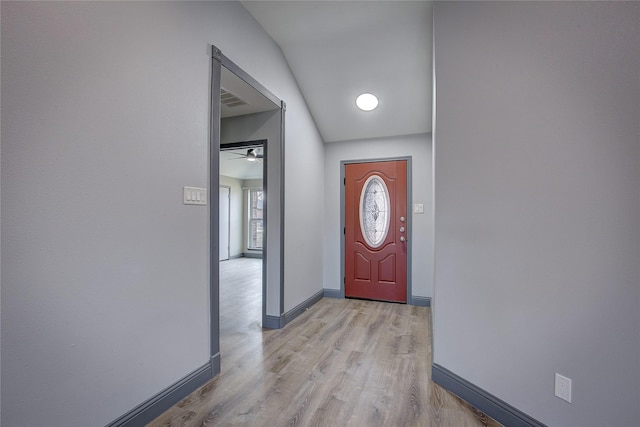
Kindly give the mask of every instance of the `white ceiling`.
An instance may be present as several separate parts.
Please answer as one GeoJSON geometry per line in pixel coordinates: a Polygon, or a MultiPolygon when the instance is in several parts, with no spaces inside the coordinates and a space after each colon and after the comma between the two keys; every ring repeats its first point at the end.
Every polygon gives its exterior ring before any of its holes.
{"type": "Polygon", "coordinates": [[[307,104],[325,142],[339,141],[431,132],[432,83],[432,1],[266,1],[241,1],[244,6],[281,48],[300,87],[307,104]],[[371,92],[379,98],[379,107],[371,112],[362,112],[355,107],[355,97],[364,92],[371,92]]]}
{"type": "Polygon", "coordinates": [[[247,161],[243,156],[247,149],[236,149],[238,150],[224,151],[220,151],[220,175],[227,176],[242,180],[249,179],[263,179],[263,165],[262,161],[247,161]]]}
{"type": "MultiPolygon", "coordinates": [[[[226,151],[220,151],[220,175],[229,176],[240,180],[249,179],[262,179],[262,169],[263,167],[262,158],[251,162],[246,159],[247,148],[238,148],[238,149],[226,151]]],[[[262,148],[256,148],[258,155],[262,155],[262,148]]]]}

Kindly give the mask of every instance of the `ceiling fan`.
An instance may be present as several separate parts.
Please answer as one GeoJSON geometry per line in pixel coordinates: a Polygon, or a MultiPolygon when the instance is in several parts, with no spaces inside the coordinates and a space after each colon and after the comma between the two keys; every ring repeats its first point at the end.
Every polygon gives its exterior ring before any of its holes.
{"type": "Polygon", "coordinates": [[[247,150],[246,155],[245,153],[241,153],[233,152],[233,154],[235,154],[239,156],[239,157],[234,158],[230,159],[232,160],[244,159],[251,162],[258,161],[261,163],[264,156],[263,154],[256,149],[252,148],[251,148],[247,150]]]}

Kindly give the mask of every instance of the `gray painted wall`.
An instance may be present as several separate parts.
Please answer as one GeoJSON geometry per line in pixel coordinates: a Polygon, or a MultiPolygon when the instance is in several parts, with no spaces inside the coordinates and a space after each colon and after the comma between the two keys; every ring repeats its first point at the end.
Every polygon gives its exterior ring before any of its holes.
{"type": "Polygon", "coordinates": [[[436,2],[435,11],[436,120],[435,125],[435,274],[434,361],[542,422],[552,426],[636,426],[640,417],[640,267],[640,4],[636,2],[436,2]],[[573,379],[573,404],[569,404],[553,396],[555,371],[573,379]]]}
{"type": "MultiPolygon", "coordinates": [[[[2,157],[1,143],[2,127],[2,121],[0,118],[0,189],[2,186],[2,166],[3,162],[2,157]]],[[[0,368],[2,365],[2,328],[1,323],[2,316],[0,311],[0,368]]],[[[1,368],[0,369],[0,426],[2,421],[2,389],[1,385],[2,381],[1,368]]],[[[2,274],[1,261],[0,264],[0,309],[2,306],[2,274]]],[[[0,224],[2,223],[1,218],[2,207],[1,200],[1,190],[0,193],[0,224]]],[[[0,242],[2,241],[2,227],[0,227],[0,242]]],[[[2,258],[1,253],[1,249],[2,245],[0,244],[0,261],[2,258]]],[[[0,44],[0,58],[2,58],[1,47],[1,41],[0,44]]],[[[2,77],[1,66],[0,68],[0,82],[2,77]]],[[[0,7],[0,22],[1,20],[2,10],[0,7]]],[[[0,100],[2,99],[1,90],[1,84],[0,87],[0,100]]],[[[0,117],[3,115],[0,111],[0,117]]]]}
{"type": "Polygon", "coordinates": [[[263,180],[259,179],[247,179],[243,180],[243,187],[252,188],[262,188],[263,184],[263,180]]]}
{"type": "Polygon", "coordinates": [[[423,203],[425,214],[412,214],[413,227],[412,234],[412,296],[431,297],[433,284],[433,243],[432,168],[431,134],[418,134],[388,138],[330,143],[325,145],[325,194],[324,199],[325,213],[323,240],[324,256],[324,289],[340,290],[341,278],[341,260],[340,249],[342,234],[340,219],[341,161],[362,159],[412,156],[412,176],[413,184],[412,193],[413,203],[423,203]]]}
{"type": "Polygon", "coordinates": [[[237,257],[242,253],[243,249],[244,214],[243,211],[244,200],[243,181],[230,177],[220,175],[220,185],[230,187],[230,252],[230,257],[237,257]]]}
{"type": "MultiPolygon", "coordinates": [[[[208,208],[182,205],[182,186],[207,186],[210,72],[210,44],[215,44],[232,60],[288,104],[286,136],[292,144],[298,144],[302,161],[319,163],[303,172],[295,168],[286,171],[292,183],[288,200],[294,207],[308,198],[296,194],[296,182],[306,181],[322,189],[321,161],[314,155],[323,145],[281,51],[238,2],[38,2],[1,2],[2,88],[2,425],[104,425],[209,361],[208,252],[208,208]]],[[[303,252],[289,251],[287,267],[295,277],[306,264],[321,259],[321,250],[303,252]]],[[[295,283],[297,294],[313,295],[322,284],[322,273],[309,269],[306,283],[295,283]]],[[[322,213],[313,212],[291,228],[293,233],[322,221],[322,213]]]]}
{"type": "MultiPolygon", "coordinates": [[[[276,143],[280,136],[280,123],[279,108],[276,110],[225,118],[221,119],[221,144],[239,142],[243,142],[262,139],[266,139],[276,143]]],[[[243,150],[233,150],[237,152],[243,150]]]]}
{"type": "MultiPolygon", "coordinates": [[[[284,313],[323,290],[323,249],[319,239],[320,228],[324,221],[324,207],[318,196],[324,194],[324,165],[323,161],[324,145],[320,138],[291,136],[287,134],[285,170],[285,278],[284,313]]],[[[287,132],[292,128],[292,134],[299,134],[300,130],[314,126],[311,116],[297,117],[291,114],[292,105],[287,97],[287,107],[286,122],[287,132]]]]}

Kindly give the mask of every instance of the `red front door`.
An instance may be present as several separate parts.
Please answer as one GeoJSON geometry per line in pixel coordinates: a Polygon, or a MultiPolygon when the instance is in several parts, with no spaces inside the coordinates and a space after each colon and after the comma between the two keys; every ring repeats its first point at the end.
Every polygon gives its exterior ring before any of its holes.
{"type": "Polygon", "coordinates": [[[350,297],[399,302],[407,302],[407,160],[345,164],[345,296],[350,297]]]}

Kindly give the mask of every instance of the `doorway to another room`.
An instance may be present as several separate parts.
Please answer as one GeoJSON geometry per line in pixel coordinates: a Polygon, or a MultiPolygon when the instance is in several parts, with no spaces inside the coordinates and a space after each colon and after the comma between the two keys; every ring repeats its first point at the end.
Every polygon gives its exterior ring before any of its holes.
{"type": "MultiPolygon", "coordinates": [[[[232,352],[234,347],[242,344],[242,340],[249,332],[261,327],[262,316],[263,262],[265,214],[264,169],[266,140],[230,143],[220,143],[220,200],[219,209],[220,247],[219,284],[220,306],[220,344],[222,350],[232,352]]],[[[234,126],[223,118],[221,125],[224,129],[225,125],[234,126]]]]}
{"type": "Polygon", "coordinates": [[[243,330],[259,328],[282,328],[283,298],[283,234],[284,131],[285,103],[274,95],[224,55],[215,46],[211,46],[211,78],[210,189],[229,187],[229,219],[226,225],[225,200],[211,198],[210,221],[210,351],[213,376],[220,372],[220,359],[233,353],[232,347],[243,330]],[[253,170],[252,175],[237,175],[227,167],[253,170]],[[229,243],[220,240],[227,228],[229,232],[229,243]],[[255,206],[250,209],[251,197],[255,206]]]}

